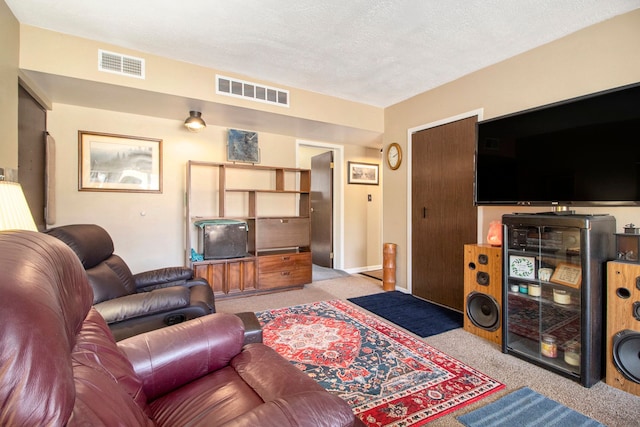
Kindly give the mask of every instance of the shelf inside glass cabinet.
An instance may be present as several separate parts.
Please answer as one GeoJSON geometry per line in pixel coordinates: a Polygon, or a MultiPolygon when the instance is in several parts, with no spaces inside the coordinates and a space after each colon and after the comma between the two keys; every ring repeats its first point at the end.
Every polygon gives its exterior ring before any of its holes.
{"type": "Polygon", "coordinates": [[[553,301],[552,288],[547,286],[538,298],[517,292],[508,292],[509,321],[508,325],[509,345],[512,351],[516,351],[546,364],[550,364],[569,372],[579,373],[579,356],[571,355],[567,355],[572,365],[568,364],[565,360],[565,353],[569,347],[572,352],[580,344],[581,334],[581,320],[579,299],[576,303],[568,304],[559,304],[553,301]],[[558,357],[551,358],[544,355],[542,349],[544,336],[550,336],[554,338],[554,351],[558,357]]]}

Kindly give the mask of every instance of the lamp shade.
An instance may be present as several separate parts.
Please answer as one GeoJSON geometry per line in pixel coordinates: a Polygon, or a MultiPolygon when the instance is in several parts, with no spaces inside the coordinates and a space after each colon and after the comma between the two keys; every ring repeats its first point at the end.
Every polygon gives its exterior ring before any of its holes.
{"type": "Polygon", "coordinates": [[[197,111],[189,111],[189,117],[185,121],[185,125],[189,131],[197,132],[206,127],[206,123],[204,121],[201,117],[201,112],[197,111]]]}
{"type": "Polygon", "coordinates": [[[26,230],[37,231],[37,229],[20,184],[15,182],[4,181],[0,181],[0,230],[26,230]]]}

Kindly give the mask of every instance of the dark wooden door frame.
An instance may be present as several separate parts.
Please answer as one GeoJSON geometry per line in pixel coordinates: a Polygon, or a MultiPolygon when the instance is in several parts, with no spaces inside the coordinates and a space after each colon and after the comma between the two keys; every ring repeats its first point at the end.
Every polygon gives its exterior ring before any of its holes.
{"type": "MultiPolygon", "coordinates": [[[[413,253],[412,240],[412,172],[412,160],[411,156],[412,150],[412,135],[417,132],[427,129],[443,125],[463,119],[476,116],[478,121],[483,120],[483,108],[466,112],[459,115],[450,117],[440,120],[415,127],[407,130],[407,147],[406,154],[407,158],[406,162],[408,170],[407,171],[407,227],[406,242],[407,246],[406,275],[407,289],[409,294],[413,292],[412,285],[412,273],[413,265],[411,255],[413,253]]],[[[478,225],[478,242],[482,241],[480,234],[482,228],[478,225]]],[[[481,217],[479,214],[478,221],[481,222],[481,217]]]]}
{"type": "Polygon", "coordinates": [[[344,255],[345,253],[344,244],[344,183],[346,182],[344,162],[344,146],[336,144],[310,141],[306,140],[296,140],[296,151],[298,152],[300,146],[305,146],[328,151],[333,151],[334,155],[334,207],[333,218],[334,226],[333,245],[334,253],[333,268],[338,269],[344,269],[344,255]]]}
{"type": "Polygon", "coordinates": [[[328,150],[323,153],[312,156],[311,161],[311,247],[313,264],[323,267],[333,268],[333,218],[334,214],[333,203],[333,198],[334,182],[333,176],[334,154],[333,150],[328,150]]]}
{"type": "Polygon", "coordinates": [[[45,209],[46,205],[46,185],[45,181],[46,157],[47,111],[35,97],[23,85],[19,84],[18,91],[19,95],[18,108],[18,180],[22,187],[35,223],[40,231],[46,229],[45,209]]]}

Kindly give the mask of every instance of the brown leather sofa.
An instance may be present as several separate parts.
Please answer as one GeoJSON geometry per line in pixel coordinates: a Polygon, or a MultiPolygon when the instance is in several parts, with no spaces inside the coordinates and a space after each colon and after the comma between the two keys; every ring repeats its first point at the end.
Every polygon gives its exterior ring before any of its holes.
{"type": "Polygon", "coordinates": [[[185,267],[169,267],[133,274],[123,259],[114,253],[113,241],[105,229],[95,224],[73,224],[53,228],[44,232],[61,240],[71,247],[80,259],[87,272],[94,296],[93,303],[98,311],[108,324],[117,341],[140,333],[149,331],[215,312],[214,297],[213,292],[206,280],[194,278],[192,269],[185,267]]]}
{"type": "Polygon", "coordinates": [[[243,346],[243,323],[237,316],[230,314],[212,314],[132,337],[116,343],[105,321],[92,306],[93,296],[84,270],[77,257],[67,245],[46,234],[27,231],[0,232],[0,353],[0,425],[23,426],[117,426],[306,426],[310,427],[363,425],[344,401],[328,392],[264,344],[256,343],[243,346]]]}

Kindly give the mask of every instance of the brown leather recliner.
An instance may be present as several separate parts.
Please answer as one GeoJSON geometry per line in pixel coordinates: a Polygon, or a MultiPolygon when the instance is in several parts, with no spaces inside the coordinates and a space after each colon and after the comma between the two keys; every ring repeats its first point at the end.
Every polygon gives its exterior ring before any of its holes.
{"type": "Polygon", "coordinates": [[[116,342],[104,320],[92,305],[93,297],[86,274],[77,257],[65,244],[46,234],[27,231],[4,231],[0,236],[0,358],[0,425],[101,426],[243,426],[284,427],[288,426],[329,427],[363,425],[344,401],[328,392],[270,348],[260,343],[243,346],[243,322],[233,314],[212,314],[116,342]]]}
{"type": "Polygon", "coordinates": [[[170,267],[139,273],[134,275],[122,258],[115,254],[113,241],[105,229],[95,224],[73,224],[50,229],[44,232],[64,241],[78,256],[87,272],[90,284],[93,290],[93,304],[109,326],[116,340],[122,339],[215,312],[215,305],[213,291],[205,279],[194,279],[192,269],[184,267],[170,267]]]}

